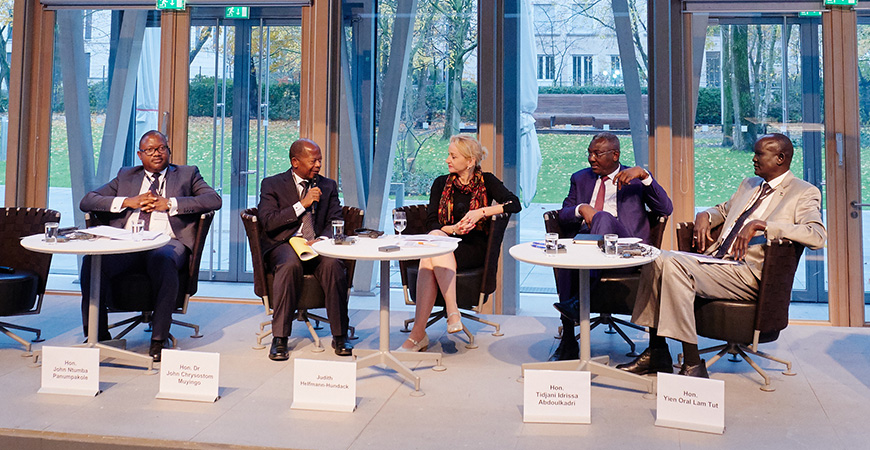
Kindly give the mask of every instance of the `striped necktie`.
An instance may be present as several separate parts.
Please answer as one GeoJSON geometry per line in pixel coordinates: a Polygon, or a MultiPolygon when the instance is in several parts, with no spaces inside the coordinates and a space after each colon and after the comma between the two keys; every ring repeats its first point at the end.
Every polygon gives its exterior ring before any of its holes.
{"type": "MultiPolygon", "coordinates": [[[[151,184],[149,190],[153,195],[159,195],[160,181],[160,172],[153,174],[151,184]]],[[[140,217],[144,222],[144,230],[149,230],[151,217],[151,212],[140,212],[140,217]]]]}
{"type": "Polygon", "coordinates": [[[761,204],[763,200],[773,192],[773,188],[766,182],[763,182],[760,193],[757,199],[747,207],[745,211],[738,217],[726,238],[715,254],[714,256],[718,258],[722,258],[729,253],[731,246],[742,228],[745,221],[761,204]]]}

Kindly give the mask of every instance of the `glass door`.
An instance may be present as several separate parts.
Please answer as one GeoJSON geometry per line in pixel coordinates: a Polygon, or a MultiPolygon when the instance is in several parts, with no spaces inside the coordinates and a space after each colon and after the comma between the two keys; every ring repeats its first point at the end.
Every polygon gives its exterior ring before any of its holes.
{"type": "MultiPolygon", "coordinates": [[[[786,134],[794,142],[795,154],[791,167],[792,174],[820,187],[823,200],[823,218],[826,222],[825,186],[822,107],[821,17],[802,17],[792,15],[759,15],[751,17],[710,16],[702,62],[695,128],[695,210],[702,210],[727,200],[744,177],[753,176],[752,145],[761,134],[776,132],[786,134]]],[[[791,319],[829,320],[826,250],[805,250],[795,278],[790,313],[791,319]]]]}
{"type": "Polygon", "coordinates": [[[870,186],[870,12],[864,12],[858,16],[857,25],[857,47],[859,107],[860,141],[860,151],[859,155],[861,167],[860,200],[852,202],[850,214],[854,217],[860,217],[862,226],[862,237],[861,244],[863,252],[864,317],[865,323],[870,315],[870,259],[870,243],[866,238],[870,233],[870,193],[870,189],[863,188],[870,186]]]}
{"type": "Polygon", "coordinates": [[[205,178],[223,197],[223,207],[217,214],[211,229],[201,267],[201,278],[220,281],[252,281],[252,269],[246,236],[239,217],[240,211],[257,205],[261,179],[289,169],[288,147],[299,136],[299,85],[301,62],[301,13],[299,8],[250,8],[250,19],[223,19],[224,8],[193,8],[191,14],[190,87],[188,163],[197,165],[205,178]]]}

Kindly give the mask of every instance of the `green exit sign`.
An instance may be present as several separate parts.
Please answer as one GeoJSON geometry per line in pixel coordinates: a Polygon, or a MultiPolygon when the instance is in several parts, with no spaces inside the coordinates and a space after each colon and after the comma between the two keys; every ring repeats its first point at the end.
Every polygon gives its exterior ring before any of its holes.
{"type": "Polygon", "coordinates": [[[853,6],[857,5],[858,1],[859,0],[825,0],[823,4],[830,6],[853,6]]]}
{"type": "Polygon", "coordinates": [[[806,12],[800,12],[799,15],[801,17],[821,17],[823,12],[819,11],[808,11],[806,12]]]}
{"type": "Polygon", "coordinates": [[[157,9],[164,10],[185,10],[185,4],[186,0],[157,0],[156,7],[157,5],[157,9]]]}
{"type": "Polygon", "coordinates": [[[225,18],[230,19],[249,19],[249,7],[226,7],[225,12],[225,18]]]}

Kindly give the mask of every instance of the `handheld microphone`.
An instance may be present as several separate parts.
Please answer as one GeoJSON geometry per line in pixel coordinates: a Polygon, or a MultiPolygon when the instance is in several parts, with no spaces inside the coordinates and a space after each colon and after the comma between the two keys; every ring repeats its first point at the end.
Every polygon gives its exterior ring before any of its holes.
{"type": "MultiPolygon", "coordinates": [[[[317,176],[316,176],[310,181],[309,188],[310,189],[312,189],[317,187],[317,176]]],[[[311,206],[313,215],[316,215],[317,210],[319,201],[314,201],[311,206]]]]}

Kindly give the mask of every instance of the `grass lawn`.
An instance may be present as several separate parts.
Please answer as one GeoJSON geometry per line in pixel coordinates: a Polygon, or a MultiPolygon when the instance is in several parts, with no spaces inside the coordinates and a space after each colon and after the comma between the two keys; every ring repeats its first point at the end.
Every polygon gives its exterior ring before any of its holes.
{"type": "MultiPolygon", "coordinates": [[[[721,135],[714,132],[697,132],[696,136],[695,159],[695,197],[697,206],[710,206],[727,200],[742,179],[753,174],[751,154],[720,147],[721,135]]],[[[538,190],[534,201],[540,203],[561,203],[568,190],[568,182],[572,173],[588,166],[585,154],[592,135],[575,135],[541,134],[539,138],[543,160],[542,169],[538,176],[538,190]]],[[[446,172],[445,162],[447,142],[433,137],[425,141],[417,155],[404,155],[400,145],[394,165],[394,182],[404,181],[408,197],[426,198],[432,179],[446,172]]],[[[212,158],[213,121],[209,117],[190,117],[189,124],[188,164],[197,164],[207,182],[213,186],[224,185],[224,194],[229,193],[229,183],[233,163],[229,158],[229,136],[225,144],[227,156],[222,160],[212,158]],[[216,181],[212,175],[213,167],[221,167],[215,173],[216,181]]],[[[267,175],[285,171],[289,166],[287,148],[299,135],[296,121],[269,121],[268,126],[268,138],[265,162],[267,175]]],[[[52,123],[50,187],[70,187],[69,161],[67,154],[65,122],[62,115],[55,115],[52,123]]],[[[622,145],[621,162],[630,165],[634,164],[634,155],[630,137],[620,136],[622,145]]],[[[870,146],[862,148],[862,179],[867,186],[870,179],[870,146]]],[[[93,137],[97,150],[102,137],[104,117],[94,116],[92,121],[93,137]]],[[[795,143],[798,148],[791,168],[800,177],[804,168],[799,138],[795,143]]],[[[257,143],[257,131],[253,129],[250,136],[251,148],[257,143]]],[[[256,168],[256,154],[249,157],[249,169],[256,168]]],[[[3,170],[0,180],[5,179],[5,161],[0,161],[0,166],[3,170]]],[[[248,194],[253,194],[256,186],[248,186],[248,194]]],[[[230,133],[231,122],[226,122],[226,134],[230,133]]],[[[870,142],[869,133],[862,141],[870,142]]]]}

